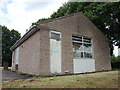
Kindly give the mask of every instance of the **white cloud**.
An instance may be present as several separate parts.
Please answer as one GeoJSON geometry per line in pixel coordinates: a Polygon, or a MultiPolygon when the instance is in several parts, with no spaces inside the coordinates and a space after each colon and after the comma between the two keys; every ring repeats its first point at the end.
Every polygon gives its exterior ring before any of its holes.
{"type": "Polygon", "coordinates": [[[14,29],[19,31],[22,35],[25,34],[26,29],[28,29],[32,23],[37,21],[38,19],[42,18],[46,18],[50,16],[54,11],[58,11],[57,10],[65,1],[69,1],[67,0],[57,0],[59,1],[53,0],[43,0],[45,1],[41,0],[2,0],[2,2],[0,2],[0,8],[4,8],[2,9],[0,9],[0,24],[3,25],[7,26],[10,29],[14,29]]]}

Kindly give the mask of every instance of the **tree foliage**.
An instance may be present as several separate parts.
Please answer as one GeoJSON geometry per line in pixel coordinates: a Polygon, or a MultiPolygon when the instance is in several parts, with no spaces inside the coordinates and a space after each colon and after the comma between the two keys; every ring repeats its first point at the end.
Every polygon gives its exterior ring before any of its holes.
{"type": "Polygon", "coordinates": [[[20,39],[20,33],[18,31],[14,30],[15,29],[9,30],[7,27],[3,26],[2,27],[2,59],[3,63],[4,61],[8,61],[11,65],[12,57],[12,53],[10,49],[15,42],[19,39],[20,39]]]}
{"type": "Polygon", "coordinates": [[[39,24],[37,23],[42,23],[46,21],[50,20],[50,18],[43,18],[41,19],[40,19],[36,22],[32,23],[32,26],[39,24]]]}
{"type": "MultiPolygon", "coordinates": [[[[82,11],[95,25],[109,38],[110,42],[111,53],[109,54],[113,55],[113,45],[120,45],[120,44],[117,43],[120,43],[120,2],[68,2],[64,4],[62,4],[64,5],[60,7],[57,11],[58,12],[54,12],[50,17],[50,18],[43,19],[45,20],[43,21],[45,21],[56,18],[63,16],[66,16],[70,14],[80,12],[82,11]]],[[[42,22],[43,20],[41,19],[40,19],[36,22],[35,23],[37,24],[42,22]]]]}

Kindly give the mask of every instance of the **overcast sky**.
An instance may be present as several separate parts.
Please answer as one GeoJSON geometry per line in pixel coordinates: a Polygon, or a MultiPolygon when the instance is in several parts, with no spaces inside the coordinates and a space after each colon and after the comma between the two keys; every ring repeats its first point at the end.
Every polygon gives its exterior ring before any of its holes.
{"type": "Polygon", "coordinates": [[[6,26],[10,29],[14,29],[20,32],[22,36],[25,34],[27,28],[28,29],[31,25],[32,23],[37,21],[38,19],[45,18],[49,17],[53,12],[57,11],[57,9],[61,6],[63,6],[61,5],[69,0],[0,0],[0,25],[4,25],[6,26]]]}
{"type": "MultiPolygon", "coordinates": [[[[4,25],[8,27],[10,29],[14,29],[20,32],[22,36],[25,34],[27,28],[28,30],[29,28],[34,21],[35,23],[38,19],[45,18],[49,17],[53,12],[57,11],[58,8],[63,5],[63,3],[67,2],[69,0],[0,0],[0,25],[4,25]]],[[[118,51],[116,46],[114,51],[115,55],[118,55],[118,51]]]]}

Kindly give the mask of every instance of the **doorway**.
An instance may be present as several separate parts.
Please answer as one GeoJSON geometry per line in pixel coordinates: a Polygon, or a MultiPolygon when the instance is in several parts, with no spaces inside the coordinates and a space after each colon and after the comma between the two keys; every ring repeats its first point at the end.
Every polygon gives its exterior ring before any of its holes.
{"type": "Polygon", "coordinates": [[[61,71],[61,33],[56,31],[50,31],[50,69],[51,73],[60,73],[61,71]]]}

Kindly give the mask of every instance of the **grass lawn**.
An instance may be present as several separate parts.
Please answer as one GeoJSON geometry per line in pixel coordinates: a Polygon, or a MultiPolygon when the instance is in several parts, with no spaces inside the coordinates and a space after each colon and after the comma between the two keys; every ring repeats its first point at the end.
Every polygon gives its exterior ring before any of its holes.
{"type": "Polygon", "coordinates": [[[29,79],[20,80],[10,81],[5,81],[1,84],[4,85],[1,87],[6,88],[118,88],[118,71],[116,70],[114,71],[104,72],[100,72],[88,74],[71,75],[67,76],[63,76],[49,77],[45,77],[39,78],[41,77],[29,79]]]}

